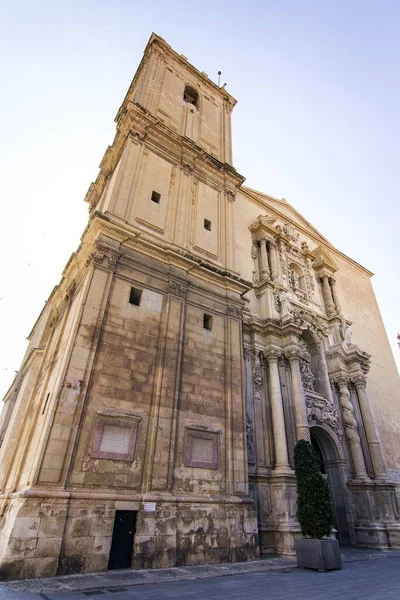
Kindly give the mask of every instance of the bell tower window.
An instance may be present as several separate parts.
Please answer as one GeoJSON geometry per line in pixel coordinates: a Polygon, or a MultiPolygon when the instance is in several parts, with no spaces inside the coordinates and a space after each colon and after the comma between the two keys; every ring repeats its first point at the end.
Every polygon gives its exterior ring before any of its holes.
{"type": "Polygon", "coordinates": [[[191,87],[189,86],[185,86],[183,97],[184,101],[198,108],[198,104],[199,96],[197,91],[191,87]]]}

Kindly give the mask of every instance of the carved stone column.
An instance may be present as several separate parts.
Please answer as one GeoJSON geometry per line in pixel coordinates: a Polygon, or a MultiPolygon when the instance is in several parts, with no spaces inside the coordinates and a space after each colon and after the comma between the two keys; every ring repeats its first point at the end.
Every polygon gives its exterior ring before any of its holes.
{"type": "Polygon", "coordinates": [[[300,368],[300,355],[297,349],[291,349],[284,352],[289,361],[291,373],[293,392],[293,400],[295,416],[296,432],[297,440],[303,439],[310,442],[310,433],[309,429],[306,404],[300,368]]]}
{"type": "Polygon", "coordinates": [[[334,278],[330,278],[331,289],[333,301],[336,309],[336,311],[340,316],[341,312],[341,308],[340,303],[337,292],[336,281],[334,278]]]}
{"type": "Polygon", "coordinates": [[[346,436],[349,442],[350,450],[353,462],[354,468],[355,479],[368,480],[363,452],[357,426],[357,422],[354,416],[354,409],[350,399],[350,395],[347,384],[348,383],[346,378],[339,378],[337,381],[339,387],[340,399],[346,436]]]}
{"type": "Polygon", "coordinates": [[[268,263],[267,247],[267,243],[266,239],[262,239],[261,241],[260,239],[260,253],[261,273],[261,277],[263,281],[270,278],[270,271],[268,263]]]}
{"type": "Polygon", "coordinates": [[[269,370],[270,398],[271,403],[272,417],[273,433],[275,452],[276,466],[274,470],[284,472],[291,471],[289,464],[284,414],[278,366],[278,359],[281,353],[276,349],[272,348],[263,353],[268,362],[269,370]]]}
{"type": "Polygon", "coordinates": [[[388,479],[379,441],[376,432],[372,414],[368,399],[366,392],[366,382],[365,377],[361,376],[353,380],[356,388],[366,436],[370,452],[374,473],[376,478],[388,479]]]}
{"type": "Polygon", "coordinates": [[[324,381],[325,393],[332,406],[334,405],[333,397],[333,393],[329,376],[327,363],[325,353],[325,346],[322,341],[317,344],[317,348],[319,352],[319,356],[322,369],[322,376],[324,381]]]}
{"type": "Polygon", "coordinates": [[[332,296],[331,289],[329,282],[329,279],[327,275],[322,277],[323,291],[324,301],[327,314],[330,317],[335,315],[335,307],[332,296]]]}
{"type": "Polygon", "coordinates": [[[269,245],[270,249],[271,269],[271,279],[275,281],[278,277],[278,268],[277,255],[277,251],[276,244],[270,241],[269,245]]]}

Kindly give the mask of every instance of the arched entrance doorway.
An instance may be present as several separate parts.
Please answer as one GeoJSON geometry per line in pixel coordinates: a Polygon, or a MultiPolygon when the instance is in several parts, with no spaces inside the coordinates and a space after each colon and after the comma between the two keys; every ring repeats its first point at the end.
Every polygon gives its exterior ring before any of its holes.
{"type": "Polygon", "coordinates": [[[351,546],[351,541],[349,527],[346,513],[345,498],[343,491],[343,480],[341,475],[341,471],[344,461],[341,457],[335,442],[329,434],[323,427],[315,426],[310,428],[311,442],[319,457],[321,466],[321,472],[327,475],[328,480],[331,490],[335,516],[336,526],[339,543],[344,546],[351,546]]]}

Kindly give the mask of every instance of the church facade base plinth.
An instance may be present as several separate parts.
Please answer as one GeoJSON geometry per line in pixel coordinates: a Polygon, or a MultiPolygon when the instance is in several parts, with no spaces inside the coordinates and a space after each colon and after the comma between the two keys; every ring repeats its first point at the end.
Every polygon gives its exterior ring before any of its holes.
{"type": "Polygon", "coordinates": [[[114,526],[117,512],[124,510],[135,513],[136,529],[130,567],[140,569],[224,562],[240,562],[259,558],[257,528],[253,503],[233,499],[202,503],[198,501],[160,501],[143,503],[139,501],[108,501],[94,495],[91,499],[67,498],[13,498],[9,500],[3,522],[3,541],[0,562],[0,579],[9,580],[103,571],[109,568],[114,526]]]}

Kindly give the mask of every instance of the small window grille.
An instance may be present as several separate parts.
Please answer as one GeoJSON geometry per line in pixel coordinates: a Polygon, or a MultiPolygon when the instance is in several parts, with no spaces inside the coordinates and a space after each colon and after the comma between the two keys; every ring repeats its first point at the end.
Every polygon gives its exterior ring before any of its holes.
{"type": "Polygon", "coordinates": [[[203,318],[203,328],[210,331],[212,330],[212,316],[204,313],[203,318]]]}
{"type": "Polygon", "coordinates": [[[204,228],[209,231],[211,231],[211,221],[210,221],[206,219],[204,219],[204,228]]]}
{"type": "Polygon", "coordinates": [[[135,288],[132,287],[130,292],[129,303],[136,306],[140,306],[142,293],[142,290],[135,288]]]}
{"type": "Polygon", "coordinates": [[[161,194],[155,191],[152,191],[151,199],[154,203],[159,204],[160,202],[161,194]]]}

